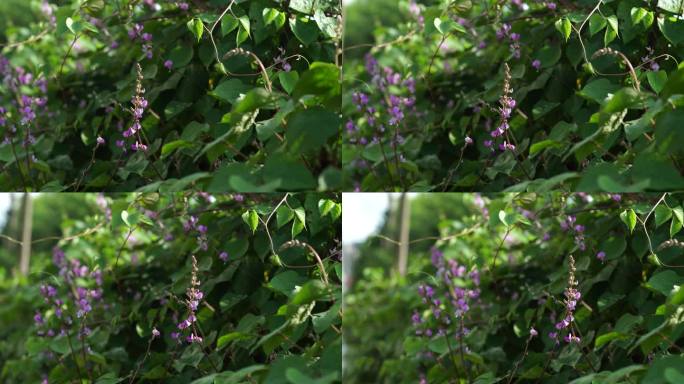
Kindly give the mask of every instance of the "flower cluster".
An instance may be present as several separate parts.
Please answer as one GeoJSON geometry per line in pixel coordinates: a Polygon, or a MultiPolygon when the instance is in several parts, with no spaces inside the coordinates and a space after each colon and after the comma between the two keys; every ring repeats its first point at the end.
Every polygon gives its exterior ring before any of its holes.
{"type": "Polygon", "coordinates": [[[131,111],[133,115],[133,122],[129,128],[125,131],[123,133],[124,140],[118,140],[116,143],[117,146],[123,148],[126,152],[126,144],[125,140],[134,137],[136,138],[135,143],[131,144],[131,149],[134,151],[147,151],[147,145],[143,144],[140,132],[142,130],[141,121],[144,112],[148,105],[148,101],[144,97],[145,90],[142,86],[143,76],[140,64],[136,63],[137,72],[136,87],[136,92],[132,99],[132,107],[131,111]]]}
{"type": "Polygon", "coordinates": [[[144,27],[142,24],[136,23],[128,32],[129,38],[133,41],[140,41],[142,51],[148,59],[152,59],[153,55],[151,42],[153,37],[150,33],[144,32],[143,33],[144,27]]]}
{"type": "Polygon", "coordinates": [[[423,15],[422,16],[422,11],[420,7],[417,3],[416,0],[410,0],[409,5],[409,11],[411,14],[417,21],[420,26],[424,26],[425,19],[423,15]]]}
{"type": "Polygon", "coordinates": [[[521,36],[519,33],[511,32],[512,27],[509,23],[504,23],[496,32],[497,39],[501,41],[505,40],[509,40],[509,48],[513,57],[518,60],[521,56],[521,52],[520,41],[521,36]]]}
{"type": "Polygon", "coordinates": [[[463,324],[463,320],[469,311],[472,300],[478,300],[480,295],[480,277],[478,269],[473,269],[469,272],[465,265],[460,264],[454,259],[446,260],[442,251],[435,247],[431,251],[431,263],[436,269],[436,277],[438,281],[444,284],[439,294],[434,287],[428,284],[421,284],[418,288],[418,293],[423,303],[428,305],[431,315],[435,322],[429,322],[424,319],[419,312],[415,311],[412,317],[412,322],[416,329],[416,335],[427,337],[435,335],[448,337],[448,326],[457,323],[457,328],[454,334],[456,339],[460,341],[470,332],[463,324]]]}
{"type": "MultiPolygon", "coordinates": [[[[37,331],[37,336],[49,338],[60,336],[69,337],[73,334],[77,334],[84,348],[84,353],[91,353],[91,349],[86,342],[86,338],[92,332],[87,323],[87,318],[93,310],[96,302],[105,310],[108,306],[104,303],[103,294],[103,278],[102,271],[98,269],[92,270],[77,259],[67,259],[63,250],[58,247],[53,247],[53,263],[58,269],[59,285],[42,284],[39,289],[44,302],[48,307],[41,310],[37,309],[33,318],[37,331]],[[60,295],[60,289],[64,292],[60,295]]],[[[46,350],[45,355],[50,360],[56,358],[52,352],[46,350]]],[[[47,382],[46,378],[43,382],[47,382]]]]}
{"type": "MultiPolygon", "coordinates": [[[[435,287],[428,284],[422,284],[418,286],[418,294],[421,298],[423,303],[428,306],[429,312],[414,311],[411,318],[417,336],[428,338],[435,336],[447,338],[453,337],[456,341],[459,349],[466,352],[469,350],[463,338],[468,335],[470,331],[465,324],[465,319],[471,308],[471,304],[480,298],[480,277],[479,272],[475,267],[468,272],[467,267],[453,259],[445,259],[443,252],[434,246],[431,251],[431,261],[436,270],[435,277],[440,284],[435,287]]],[[[433,354],[429,351],[423,354],[426,359],[433,359],[433,354]]]]}
{"type": "Polygon", "coordinates": [[[568,283],[564,293],[565,298],[563,302],[565,306],[565,310],[564,317],[555,324],[556,331],[550,332],[549,337],[555,340],[558,345],[559,341],[559,338],[563,332],[567,332],[563,338],[565,342],[569,343],[573,342],[578,343],[581,341],[579,337],[575,335],[574,331],[572,328],[574,321],[574,314],[577,304],[581,297],[581,293],[577,289],[578,282],[575,277],[576,268],[575,267],[575,260],[571,254],[569,257],[569,272],[568,283]]]}
{"type": "Polygon", "coordinates": [[[574,235],[574,239],[575,243],[579,250],[583,251],[586,250],[585,238],[584,233],[585,229],[584,225],[578,224],[576,222],[576,217],[573,215],[568,215],[565,219],[560,222],[561,229],[565,232],[569,232],[574,235]]]}
{"type": "MultiPolygon", "coordinates": [[[[371,54],[367,54],[365,60],[366,71],[370,77],[372,86],[377,92],[377,97],[372,100],[368,94],[360,91],[352,93],[352,101],[357,111],[362,115],[355,120],[349,119],[345,126],[349,144],[363,146],[370,144],[380,145],[384,153],[384,145],[389,144],[391,151],[387,152],[387,157],[392,157],[391,161],[397,163],[406,161],[399,147],[406,142],[405,135],[406,118],[411,117],[418,118],[424,115],[418,111],[416,104],[416,80],[411,76],[405,77],[390,67],[382,67],[371,54]]],[[[368,164],[363,160],[359,160],[356,165],[361,169],[367,168],[368,164]]]]}
{"type": "Polygon", "coordinates": [[[195,216],[190,216],[189,220],[183,223],[183,226],[186,233],[194,230],[197,234],[198,247],[205,252],[208,248],[208,241],[207,234],[208,230],[207,226],[199,223],[199,219],[195,216]]]}
{"type": "Polygon", "coordinates": [[[515,150],[515,145],[514,145],[508,141],[509,120],[516,105],[516,100],[511,97],[513,91],[510,84],[511,80],[510,68],[507,63],[504,63],[504,70],[505,68],[503,93],[499,100],[499,106],[498,110],[499,118],[499,123],[498,127],[490,132],[492,140],[485,140],[484,145],[494,151],[495,141],[503,138],[503,142],[499,143],[499,149],[502,151],[510,150],[511,151],[515,150]]]}
{"type": "Polygon", "coordinates": [[[4,132],[4,144],[14,145],[16,138],[26,151],[26,162],[36,162],[37,158],[30,151],[30,146],[36,143],[36,139],[33,134],[34,130],[39,128],[39,116],[51,117],[47,107],[48,97],[47,80],[41,76],[37,76],[21,67],[12,67],[8,59],[0,55],[0,88],[9,91],[8,99],[9,104],[5,106],[0,106],[0,127],[4,132]]]}
{"type": "Polygon", "coordinates": [[[197,261],[194,255],[192,257],[192,271],[190,287],[186,290],[186,298],[185,302],[188,312],[188,317],[177,325],[179,332],[172,332],[171,337],[175,339],[180,340],[183,331],[189,330],[190,334],[186,336],[186,341],[190,343],[196,342],[201,343],[203,338],[196,334],[195,322],[197,321],[196,314],[199,304],[203,298],[203,292],[199,290],[200,282],[198,279],[198,268],[197,261]]]}
{"type": "Polygon", "coordinates": [[[646,47],[647,53],[647,55],[641,58],[642,65],[646,66],[647,64],[651,71],[657,71],[661,68],[660,67],[658,63],[655,59],[651,58],[653,57],[655,53],[653,48],[649,46],[646,47]]]}

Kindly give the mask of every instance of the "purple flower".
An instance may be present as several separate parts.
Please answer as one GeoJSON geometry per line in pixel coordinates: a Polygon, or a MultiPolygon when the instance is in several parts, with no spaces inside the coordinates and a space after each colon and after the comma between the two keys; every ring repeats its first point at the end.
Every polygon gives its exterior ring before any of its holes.
{"type": "Polygon", "coordinates": [[[169,70],[171,70],[173,66],[173,61],[171,60],[166,60],[164,63],[164,67],[165,67],[169,70]]]}
{"type": "Polygon", "coordinates": [[[537,59],[532,62],[532,67],[536,69],[536,70],[540,70],[542,65],[540,60],[537,59]]]}
{"type": "Polygon", "coordinates": [[[537,336],[538,334],[538,333],[533,326],[530,330],[530,336],[533,337],[537,336]]]}
{"type": "Polygon", "coordinates": [[[604,262],[606,255],[607,254],[603,251],[599,251],[596,256],[601,262],[604,262]]]}
{"type": "Polygon", "coordinates": [[[96,141],[98,146],[101,145],[105,144],[105,139],[100,136],[97,136],[97,137],[96,141]]]}
{"type": "Polygon", "coordinates": [[[470,145],[473,144],[473,139],[471,137],[467,136],[466,135],[465,140],[466,145],[470,145]]]}
{"type": "Polygon", "coordinates": [[[153,338],[155,338],[160,336],[160,332],[155,328],[157,327],[153,328],[152,333],[153,338]]]}
{"type": "Polygon", "coordinates": [[[187,340],[189,343],[198,342],[196,343],[200,343],[202,342],[202,338],[198,336],[193,333],[194,334],[190,334],[187,338],[187,340]]]}
{"type": "Polygon", "coordinates": [[[224,251],[219,254],[219,257],[224,263],[228,261],[228,257],[229,257],[227,252],[224,251]]]}
{"type": "Polygon", "coordinates": [[[187,11],[189,8],[189,4],[185,2],[182,2],[178,4],[179,9],[181,9],[183,11],[187,11]]]}

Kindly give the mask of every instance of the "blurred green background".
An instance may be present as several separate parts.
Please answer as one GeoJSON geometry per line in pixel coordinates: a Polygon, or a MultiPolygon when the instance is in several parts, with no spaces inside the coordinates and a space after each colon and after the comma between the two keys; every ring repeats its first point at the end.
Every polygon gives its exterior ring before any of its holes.
{"type": "MultiPolygon", "coordinates": [[[[407,275],[399,274],[398,246],[385,239],[400,240],[402,202],[400,193],[390,194],[390,204],[379,229],[364,242],[357,244],[345,244],[344,268],[347,272],[345,298],[345,324],[344,335],[345,345],[343,355],[345,371],[344,383],[395,383],[418,382],[416,367],[407,365],[407,361],[404,357],[404,342],[410,334],[410,317],[418,302],[413,283],[421,279],[425,268],[430,262],[429,251],[435,242],[431,237],[438,236],[445,227],[457,228],[458,223],[478,214],[472,202],[475,195],[435,193],[427,194],[406,194],[406,203],[409,207],[409,237],[412,241],[426,239],[411,244],[406,262],[407,275]]],[[[351,216],[344,212],[345,221],[351,216]]]]}
{"type": "Polygon", "coordinates": [[[6,37],[5,32],[8,27],[22,27],[27,25],[32,21],[36,20],[40,10],[35,6],[38,5],[27,0],[0,0],[0,44],[6,43],[6,37]]]}
{"type": "MultiPolygon", "coordinates": [[[[92,199],[92,195],[89,199],[86,194],[72,193],[64,193],[60,194],[31,194],[32,204],[32,240],[55,236],[62,236],[62,225],[65,220],[76,220],[81,219],[94,212],[97,208],[92,199]]],[[[26,195],[21,193],[0,193],[0,206],[7,207],[6,211],[0,211],[0,233],[20,241],[23,233],[24,209],[26,195]]],[[[3,275],[7,277],[16,274],[19,263],[21,248],[18,244],[2,238],[0,250],[0,281],[3,275]]],[[[51,258],[51,249],[57,241],[46,241],[33,244],[31,258],[51,258]]]]}

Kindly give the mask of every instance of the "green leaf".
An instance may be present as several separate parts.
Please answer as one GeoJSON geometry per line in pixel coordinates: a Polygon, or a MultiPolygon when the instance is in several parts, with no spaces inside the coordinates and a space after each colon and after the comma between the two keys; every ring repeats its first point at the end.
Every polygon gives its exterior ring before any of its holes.
{"type": "Polygon", "coordinates": [[[226,102],[233,104],[235,104],[240,96],[244,95],[253,88],[251,86],[244,83],[241,80],[233,78],[222,82],[212,91],[208,94],[226,102]]]}
{"type": "Polygon", "coordinates": [[[671,12],[677,14],[683,14],[684,8],[684,0],[658,0],[658,7],[666,11],[671,12]]]}
{"type": "Polygon", "coordinates": [[[439,32],[443,35],[445,35],[455,31],[457,32],[466,33],[465,29],[459,24],[450,18],[446,18],[442,19],[443,18],[434,18],[434,25],[439,32]]]}
{"type": "Polygon", "coordinates": [[[507,228],[515,222],[515,215],[508,215],[505,211],[501,210],[500,210],[498,214],[498,217],[501,223],[503,223],[507,228]]]}
{"type": "Polygon", "coordinates": [[[593,13],[589,20],[589,25],[590,35],[592,36],[599,32],[604,28],[607,26],[607,22],[605,18],[601,15],[597,13],[593,13]]]}
{"type": "Polygon", "coordinates": [[[554,140],[545,140],[535,143],[530,146],[530,156],[534,157],[537,154],[545,149],[550,148],[561,148],[565,147],[565,144],[554,140]]]}
{"type": "Polygon", "coordinates": [[[278,16],[280,12],[277,9],[273,8],[264,8],[262,11],[262,17],[265,25],[268,25],[275,21],[278,16]]]}
{"type": "Polygon", "coordinates": [[[169,55],[169,59],[173,62],[173,69],[181,68],[185,66],[190,63],[193,57],[194,51],[192,47],[188,45],[180,44],[172,49],[169,55]]]}
{"type": "Polygon", "coordinates": [[[671,16],[667,17],[658,17],[658,26],[660,30],[663,34],[672,44],[677,45],[681,44],[684,40],[684,23],[675,16],[671,16]]]}
{"type": "Polygon", "coordinates": [[[632,234],[635,227],[637,222],[636,214],[633,209],[629,209],[624,211],[620,214],[620,219],[625,223],[630,231],[632,234]]]}
{"type": "Polygon", "coordinates": [[[667,270],[658,273],[652,276],[647,282],[647,286],[661,293],[665,296],[669,296],[672,291],[677,285],[681,285],[684,281],[684,277],[680,276],[675,272],[671,270],[667,270]]]}
{"type": "Polygon", "coordinates": [[[684,374],[684,357],[678,356],[664,356],[657,358],[649,364],[648,370],[641,380],[639,384],[661,384],[666,383],[679,384],[682,382],[674,382],[669,380],[684,374]]]}
{"type": "Polygon", "coordinates": [[[262,175],[265,179],[278,184],[278,189],[287,191],[308,190],[313,190],[316,186],[316,181],[308,168],[298,159],[283,154],[277,153],[270,156],[266,161],[262,169],[262,175]]]}
{"type": "Polygon", "coordinates": [[[605,79],[602,78],[588,83],[578,94],[578,95],[595,102],[601,104],[605,101],[609,94],[613,94],[615,92],[620,89],[620,86],[605,79]]]}
{"type": "Polygon", "coordinates": [[[293,239],[303,231],[305,227],[303,222],[301,221],[297,218],[293,222],[291,230],[291,236],[293,239]]]}
{"type": "Polygon", "coordinates": [[[248,225],[252,232],[254,234],[256,230],[259,222],[259,218],[258,213],[254,210],[250,210],[243,213],[242,216],[243,221],[248,225]]]}
{"type": "Polygon", "coordinates": [[[656,227],[658,227],[664,223],[672,217],[672,210],[668,207],[663,204],[660,204],[656,207],[655,212],[655,217],[656,227]]]}
{"type": "Polygon", "coordinates": [[[684,209],[682,206],[679,206],[672,208],[672,212],[675,216],[680,222],[684,223],[684,209]]]}
{"type": "Polygon", "coordinates": [[[609,98],[601,110],[602,113],[608,114],[612,114],[623,111],[633,107],[639,103],[641,99],[641,94],[633,88],[629,87],[627,88],[623,88],[618,91],[609,98]]]}
{"type": "Polygon", "coordinates": [[[626,381],[622,380],[626,377],[628,377],[633,373],[642,371],[646,369],[646,366],[642,365],[631,365],[618,369],[610,373],[605,379],[605,384],[612,384],[623,383],[626,381]]]}
{"type": "Polygon", "coordinates": [[[307,280],[306,277],[301,275],[294,271],[290,270],[291,271],[285,271],[278,274],[273,277],[269,284],[270,288],[287,296],[291,296],[294,292],[296,287],[302,286],[307,280]]]}
{"type": "Polygon", "coordinates": [[[296,17],[289,19],[289,24],[292,31],[296,37],[304,46],[308,46],[317,40],[320,32],[316,23],[316,22],[305,17],[296,17]]]}
{"type": "Polygon", "coordinates": [[[198,18],[194,18],[187,22],[187,26],[188,28],[193,34],[196,38],[198,43],[200,41],[203,33],[204,27],[204,25],[202,21],[198,18]]]}
{"type": "Polygon", "coordinates": [[[220,337],[217,342],[217,350],[221,350],[226,347],[232,342],[242,340],[253,338],[250,335],[239,332],[231,332],[220,337]]]}
{"type": "Polygon", "coordinates": [[[333,64],[316,62],[311,65],[309,69],[302,74],[296,85],[292,95],[295,99],[300,99],[306,95],[313,95],[322,99],[322,103],[329,105],[333,109],[339,108],[341,91],[340,80],[340,68],[333,64]]]}
{"type": "Polygon", "coordinates": [[[113,373],[107,373],[97,378],[96,384],[117,384],[125,380],[125,378],[121,378],[117,377],[117,375],[113,373]]]}
{"type": "Polygon", "coordinates": [[[672,238],[678,233],[681,231],[683,223],[678,219],[674,216],[671,221],[670,232],[670,238],[672,238]]]}
{"type": "Polygon", "coordinates": [[[649,83],[654,91],[659,94],[664,87],[667,81],[668,77],[666,72],[662,70],[657,71],[651,71],[647,72],[647,78],[649,83]]]}
{"type": "Polygon", "coordinates": [[[619,332],[613,332],[615,331],[604,334],[603,334],[597,337],[595,341],[595,347],[598,348],[609,342],[617,339],[618,340],[623,340],[628,338],[628,335],[623,334],[619,332]]]}
{"type": "Polygon", "coordinates": [[[630,11],[631,20],[633,25],[636,25],[640,23],[648,14],[648,10],[640,7],[633,7],[630,11]]]}
{"type": "Polygon", "coordinates": [[[314,8],[315,0],[289,0],[289,8],[302,13],[307,14],[313,14],[314,8]]]}
{"type": "Polygon", "coordinates": [[[565,17],[560,19],[555,22],[555,27],[559,32],[561,35],[565,40],[567,42],[571,34],[572,30],[572,25],[571,21],[567,18],[566,19],[565,17]]]}
{"type": "Polygon", "coordinates": [[[277,227],[280,228],[286,224],[291,220],[294,218],[294,213],[292,209],[287,206],[283,205],[282,205],[276,210],[277,227]]]}
{"type": "Polygon", "coordinates": [[[131,227],[131,225],[128,220],[129,214],[126,210],[122,211],[121,212],[121,219],[124,224],[128,227],[131,227]]]}
{"type": "Polygon", "coordinates": [[[606,28],[604,34],[604,46],[608,46],[610,43],[616,39],[618,35],[616,31],[614,29],[610,28],[606,28]]]}
{"type": "Polygon", "coordinates": [[[298,220],[302,223],[305,223],[306,221],[306,212],[304,208],[305,207],[296,207],[298,208],[294,208],[293,211],[298,220]]]}
{"type": "Polygon", "coordinates": [[[333,16],[329,17],[320,9],[316,9],[314,16],[314,20],[315,20],[319,29],[326,37],[335,39],[338,38],[339,23],[339,19],[333,16]]]}
{"type": "Polygon", "coordinates": [[[534,54],[533,58],[539,60],[541,63],[541,68],[549,68],[553,66],[560,60],[561,56],[561,49],[559,45],[547,45],[540,49],[534,54]]]}
{"type": "Polygon", "coordinates": [[[222,36],[225,36],[236,29],[239,25],[240,23],[237,18],[236,18],[230,14],[225,14],[221,21],[221,32],[222,36]]]}
{"type": "Polygon", "coordinates": [[[291,153],[304,153],[316,150],[323,146],[338,133],[341,125],[341,121],[338,114],[322,108],[315,107],[306,110],[294,112],[287,123],[285,137],[291,153]]]}
{"type": "Polygon", "coordinates": [[[320,199],[318,203],[318,207],[320,216],[323,217],[330,213],[331,211],[334,207],[336,203],[333,201],[329,199],[320,199]]]}
{"type": "Polygon", "coordinates": [[[242,16],[238,18],[238,21],[240,25],[242,30],[246,32],[248,36],[251,36],[251,22],[248,16],[242,16]]]}
{"type": "Polygon", "coordinates": [[[175,150],[183,148],[192,147],[193,143],[183,140],[176,140],[171,142],[164,144],[161,151],[162,158],[166,157],[175,151],[175,150]]]}
{"type": "Polygon", "coordinates": [[[619,30],[618,27],[618,19],[616,15],[611,15],[606,17],[606,22],[607,20],[608,24],[615,33],[617,35],[619,30]]]}
{"type": "Polygon", "coordinates": [[[295,71],[286,72],[282,71],[278,73],[278,77],[281,85],[285,91],[290,95],[295,88],[295,87],[299,78],[299,74],[295,71]]]}

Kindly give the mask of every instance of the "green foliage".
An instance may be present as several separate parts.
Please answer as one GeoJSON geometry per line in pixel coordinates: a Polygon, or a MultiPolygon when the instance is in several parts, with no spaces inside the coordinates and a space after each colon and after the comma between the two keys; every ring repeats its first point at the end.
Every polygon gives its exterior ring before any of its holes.
{"type": "MultiPolygon", "coordinates": [[[[0,382],[38,382],[45,376],[52,383],[108,383],[133,382],[196,383],[340,383],[341,376],[341,268],[339,248],[341,212],[339,195],[325,193],[245,195],[176,193],[172,194],[118,194],[100,198],[100,211],[78,218],[64,219],[64,239],[50,242],[65,251],[67,271],[78,261],[86,271],[75,278],[54,265],[48,253],[34,253],[30,277],[9,279],[0,275],[0,323],[0,382]],[[203,295],[196,311],[196,330],[203,339],[199,344],[186,342],[187,333],[177,326],[189,316],[186,295],[195,272],[203,295]],[[90,296],[93,310],[79,318],[72,294],[79,287],[102,290],[102,300],[90,296]],[[42,284],[54,286],[63,302],[61,321],[52,300],[45,300],[41,295],[42,284]],[[46,325],[33,324],[35,314],[41,314],[46,325]],[[103,285],[97,285],[92,277],[101,272],[103,285]],[[181,342],[174,340],[173,332],[181,332],[181,342]],[[197,259],[197,269],[194,273],[191,255],[197,259]],[[290,216],[291,226],[279,219],[290,216]],[[56,332],[56,336],[45,336],[49,330],[56,332]],[[153,338],[154,328],[161,334],[153,338]],[[78,335],[89,329],[85,338],[78,335]],[[242,216],[249,217],[247,226],[242,216]]],[[[88,202],[94,204],[97,196],[86,195],[88,202]]]]}
{"type": "MultiPolygon", "coordinates": [[[[416,383],[424,376],[428,383],[494,383],[498,382],[583,383],[678,383],[682,374],[682,349],[684,341],[683,239],[680,234],[670,235],[670,223],[679,221],[684,195],[625,194],[620,196],[603,194],[548,194],[514,193],[480,196],[471,194],[421,194],[412,201],[412,211],[430,210],[433,218],[429,234],[411,235],[407,276],[397,276],[393,264],[383,268],[371,263],[378,257],[396,257],[396,245],[376,238],[361,245],[356,256],[344,260],[353,264],[353,284],[345,294],[345,341],[347,346],[344,383],[416,383]],[[417,287],[428,284],[438,292],[445,280],[433,264],[432,245],[442,251],[445,259],[465,268],[464,275],[451,275],[455,287],[468,287],[474,270],[480,270],[479,296],[468,299],[469,309],[463,317],[454,316],[450,295],[440,295],[441,320],[450,315],[451,323],[438,322],[431,305],[422,300],[417,287]],[[574,333],[581,338],[578,344],[562,341],[558,345],[548,334],[557,331],[555,324],[565,316],[564,291],[569,281],[568,255],[575,257],[575,276],[581,296],[574,313],[574,333]],[[623,221],[623,212],[633,212],[636,222],[633,231],[623,221]],[[461,319],[468,331],[461,344],[458,337],[461,319]],[[422,318],[422,325],[412,325],[412,315],[422,318]],[[417,333],[429,328],[433,331],[429,337],[417,333]],[[575,217],[574,225],[566,226],[570,217],[575,217]],[[539,333],[535,337],[530,334],[532,327],[539,333]],[[447,336],[437,334],[441,327],[447,336]],[[604,251],[604,260],[596,256],[604,251]],[[451,204],[442,204],[449,197],[451,204]]],[[[428,221],[412,216],[411,226],[422,228],[428,221]]],[[[389,236],[389,220],[380,232],[389,236]]]]}
{"type": "Polygon", "coordinates": [[[3,190],[57,191],[173,191],[193,189],[221,192],[262,192],[300,190],[332,190],[340,188],[339,139],[339,116],[341,99],[340,71],[337,65],[340,10],[338,1],[288,2],[265,0],[228,2],[213,0],[200,3],[165,1],[153,6],[139,1],[112,2],[102,1],[47,2],[32,0],[26,3],[36,10],[36,21],[18,28],[6,26],[0,32],[11,44],[0,47],[2,79],[0,86],[0,106],[8,109],[0,128],[6,140],[0,147],[0,185],[3,190]],[[148,103],[141,120],[141,130],[128,138],[121,134],[133,125],[131,97],[135,95],[138,79],[148,103]],[[21,122],[23,116],[16,106],[22,95],[47,98],[45,107],[34,106],[37,117],[26,125],[21,122]],[[323,111],[332,117],[306,120],[310,125],[290,129],[291,122],[313,110],[323,111]],[[17,88],[14,80],[22,70],[34,79],[17,88]],[[37,89],[37,79],[47,80],[46,93],[37,89]],[[144,152],[131,149],[136,142],[148,146],[144,152]],[[288,180],[282,177],[281,170],[294,169],[288,180]],[[142,68],[140,78],[136,72],[138,62],[142,68]],[[183,11],[181,2],[190,7],[183,11]]]}
{"type": "MultiPolygon", "coordinates": [[[[679,15],[681,2],[603,1],[554,2],[556,9],[547,8],[547,2],[527,2],[520,8],[512,2],[443,0],[436,1],[404,0],[396,7],[408,21],[389,21],[374,29],[374,46],[367,52],[378,62],[375,70],[367,58],[349,55],[345,67],[344,112],[349,118],[342,153],[345,189],[400,191],[547,191],[555,189],[598,192],[634,192],[679,190],[684,187],[684,153],[678,144],[681,140],[682,112],[684,41],[684,22],[679,15]],[[510,68],[510,97],[516,101],[503,136],[492,137],[492,132],[502,125],[499,107],[506,81],[506,63],[510,68]],[[393,95],[404,116],[394,125],[388,104],[393,95]],[[359,107],[358,93],[368,94],[371,103],[359,107]],[[516,148],[499,149],[504,142],[516,148]]],[[[347,9],[350,29],[363,20],[370,25],[386,11],[365,12],[371,10],[355,4],[347,9]]]]}

